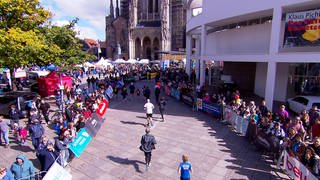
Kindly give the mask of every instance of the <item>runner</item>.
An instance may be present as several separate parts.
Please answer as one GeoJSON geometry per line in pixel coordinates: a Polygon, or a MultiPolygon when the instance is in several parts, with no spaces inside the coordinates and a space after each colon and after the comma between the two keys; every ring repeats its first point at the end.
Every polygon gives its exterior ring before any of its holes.
{"type": "Polygon", "coordinates": [[[150,128],[146,128],[145,131],[146,134],[141,137],[141,143],[140,150],[142,150],[143,151],[145,156],[146,170],[147,171],[150,166],[151,162],[152,150],[155,149],[155,144],[157,144],[157,143],[154,136],[150,134],[150,128]]]}
{"type": "Polygon", "coordinates": [[[144,106],[144,108],[146,111],[147,122],[147,126],[153,126],[152,117],[154,106],[150,101],[150,99],[147,99],[147,102],[144,106]]]}

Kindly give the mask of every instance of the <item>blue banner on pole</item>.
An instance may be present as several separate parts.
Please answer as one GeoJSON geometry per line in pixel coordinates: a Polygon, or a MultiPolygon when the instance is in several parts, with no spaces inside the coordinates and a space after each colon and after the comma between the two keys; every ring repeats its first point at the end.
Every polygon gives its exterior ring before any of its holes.
{"type": "Polygon", "coordinates": [[[81,129],[80,129],[78,133],[76,138],[72,141],[74,142],[69,143],[69,148],[77,157],[81,157],[80,156],[88,145],[92,139],[92,138],[88,132],[83,128],[81,129]]]}

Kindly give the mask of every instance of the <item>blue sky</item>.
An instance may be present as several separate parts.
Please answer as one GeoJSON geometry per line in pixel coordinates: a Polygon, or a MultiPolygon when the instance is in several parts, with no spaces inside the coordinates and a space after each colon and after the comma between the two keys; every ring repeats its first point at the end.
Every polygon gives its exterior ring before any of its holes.
{"type": "Polygon", "coordinates": [[[53,24],[60,25],[64,25],[73,19],[77,17],[79,18],[79,22],[76,26],[76,29],[79,33],[78,37],[83,38],[90,38],[95,40],[99,39],[100,40],[105,40],[105,17],[109,12],[109,0],[40,0],[41,4],[47,9],[51,11],[53,14],[52,20],[53,24]]]}

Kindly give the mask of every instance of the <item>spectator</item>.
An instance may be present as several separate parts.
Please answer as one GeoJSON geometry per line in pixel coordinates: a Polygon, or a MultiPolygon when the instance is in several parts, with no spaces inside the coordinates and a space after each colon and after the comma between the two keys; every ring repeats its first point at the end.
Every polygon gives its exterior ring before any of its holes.
{"type": "Polygon", "coordinates": [[[285,105],[281,105],[279,111],[277,112],[278,118],[279,116],[280,123],[284,123],[286,120],[290,118],[289,115],[288,111],[285,109],[285,105]]]}
{"type": "Polygon", "coordinates": [[[58,121],[58,122],[55,123],[54,128],[54,129],[58,135],[62,135],[60,134],[66,129],[68,124],[66,120],[63,119],[63,117],[60,117],[58,121]]]}
{"type": "Polygon", "coordinates": [[[43,177],[50,168],[55,161],[59,156],[58,152],[56,150],[55,152],[54,146],[52,142],[48,141],[46,149],[42,149],[39,153],[39,156],[38,156],[41,166],[41,171],[45,171],[42,174],[43,177]]]}
{"type": "Polygon", "coordinates": [[[318,117],[315,121],[312,127],[312,138],[319,137],[320,137],[320,117],[318,117]]]}
{"type": "Polygon", "coordinates": [[[47,148],[48,140],[46,135],[42,135],[41,140],[41,141],[37,150],[36,153],[37,157],[39,154],[39,152],[47,148]]]}
{"type": "Polygon", "coordinates": [[[49,103],[45,102],[42,98],[40,106],[39,110],[40,109],[42,112],[42,114],[47,124],[49,124],[50,121],[49,116],[49,111],[50,107],[49,103]]]}
{"type": "Polygon", "coordinates": [[[318,160],[316,159],[314,150],[310,147],[307,147],[305,152],[301,159],[302,164],[304,164],[309,170],[310,171],[315,175],[318,175],[318,160]]]}
{"type": "Polygon", "coordinates": [[[22,180],[20,179],[27,180],[34,180],[35,178],[35,172],[33,164],[30,160],[26,159],[26,158],[23,154],[19,154],[16,158],[16,160],[12,165],[10,169],[13,175],[15,180],[22,180]]]}
{"type": "Polygon", "coordinates": [[[306,130],[306,136],[308,137],[305,137],[309,139],[311,131],[310,120],[309,114],[308,113],[306,109],[305,108],[302,112],[301,111],[300,118],[302,122],[303,126],[306,130]]]}
{"type": "Polygon", "coordinates": [[[13,174],[12,174],[10,170],[5,168],[1,166],[0,167],[0,179],[3,180],[14,180],[13,174]]]}
{"type": "Polygon", "coordinates": [[[9,128],[11,127],[7,126],[10,124],[6,121],[5,121],[3,116],[0,116],[0,130],[1,134],[0,139],[0,144],[2,144],[2,142],[1,138],[3,138],[5,143],[5,148],[8,148],[9,146],[9,128]]]}
{"type": "Polygon", "coordinates": [[[130,96],[130,100],[132,98],[133,100],[134,96],[135,90],[136,89],[133,82],[131,82],[129,88],[130,96]]]}
{"type": "Polygon", "coordinates": [[[314,138],[314,139],[313,143],[309,145],[314,150],[316,155],[320,156],[320,138],[318,137],[314,138]]]}
{"type": "Polygon", "coordinates": [[[15,135],[16,139],[20,145],[24,145],[25,141],[26,143],[27,134],[27,130],[23,127],[22,126],[17,124],[16,122],[14,125],[13,134],[15,135]]]}
{"type": "Polygon", "coordinates": [[[15,105],[11,105],[10,108],[9,113],[9,117],[11,120],[10,125],[11,123],[11,128],[13,128],[13,124],[15,123],[19,124],[20,115],[20,111],[18,109],[17,110],[15,105]]]}
{"type": "Polygon", "coordinates": [[[203,98],[202,98],[204,102],[209,103],[210,103],[210,97],[208,93],[207,92],[203,98]]]}
{"type": "Polygon", "coordinates": [[[189,180],[191,179],[192,167],[192,166],[190,162],[188,162],[188,156],[184,155],[182,157],[182,161],[184,161],[180,163],[178,168],[178,172],[180,175],[180,180],[189,180]]]}
{"type": "Polygon", "coordinates": [[[302,141],[302,136],[299,134],[298,133],[295,137],[293,142],[291,143],[289,151],[290,154],[295,156],[297,159],[301,160],[305,152],[306,147],[304,143],[302,141]]]}
{"type": "Polygon", "coordinates": [[[29,132],[31,137],[33,146],[34,146],[34,150],[36,151],[39,147],[41,138],[44,134],[45,131],[43,127],[39,122],[38,120],[34,120],[30,123],[32,123],[29,128],[29,132]]]}
{"type": "Polygon", "coordinates": [[[289,123],[289,128],[293,127],[294,128],[295,128],[297,132],[301,135],[303,140],[304,140],[305,134],[306,132],[302,124],[302,122],[299,116],[296,116],[292,123],[290,125],[289,123]]]}
{"type": "Polygon", "coordinates": [[[261,103],[260,107],[259,105],[259,111],[260,109],[261,116],[267,116],[267,114],[269,111],[267,107],[266,106],[266,102],[264,99],[261,103]]]}
{"type": "Polygon", "coordinates": [[[317,105],[313,105],[311,109],[309,111],[310,124],[311,128],[313,126],[317,119],[318,118],[320,117],[320,113],[318,109],[317,105]]]}

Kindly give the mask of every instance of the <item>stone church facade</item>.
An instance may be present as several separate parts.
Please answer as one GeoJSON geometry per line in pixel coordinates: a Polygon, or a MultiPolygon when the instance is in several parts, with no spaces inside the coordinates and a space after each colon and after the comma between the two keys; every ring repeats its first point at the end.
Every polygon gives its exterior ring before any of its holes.
{"type": "Polygon", "coordinates": [[[182,50],[185,46],[185,35],[186,15],[185,0],[121,0],[121,15],[119,15],[118,1],[116,3],[116,12],[119,16],[115,18],[113,16],[114,12],[113,1],[111,0],[110,5],[110,15],[106,17],[106,38],[107,46],[110,46],[110,53],[116,54],[117,50],[113,48],[117,44],[122,43],[121,48],[121,53],[125,53],[122,56],[130,58],[149,59],[154,60],[160,59],[160,52],[164,52],[182,50]],[[127,33],[126,41],[122,36],[126,31],[127,33]],[[123,50],[123,46],[128,48],[123,50]],[[118,27],[123,25],[127,27],[118,27]],[[125,21],[128,23],[125,25],[125,21]]]}

